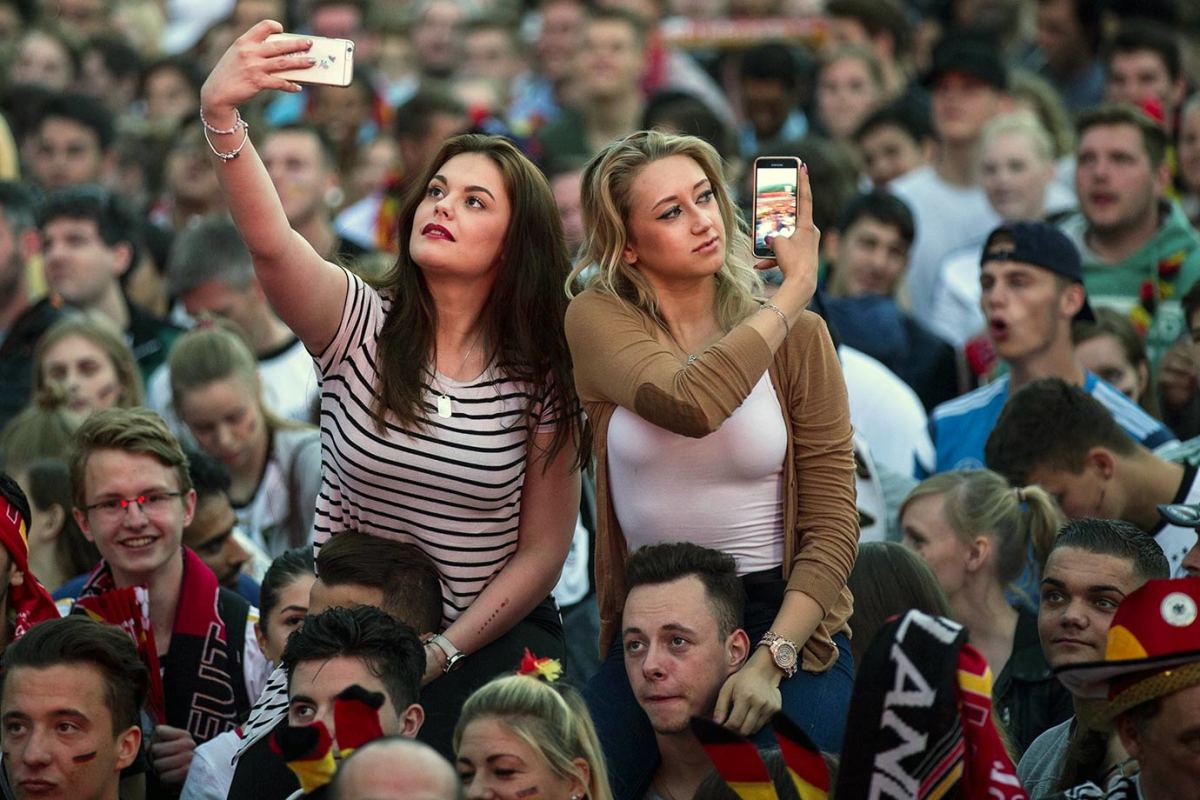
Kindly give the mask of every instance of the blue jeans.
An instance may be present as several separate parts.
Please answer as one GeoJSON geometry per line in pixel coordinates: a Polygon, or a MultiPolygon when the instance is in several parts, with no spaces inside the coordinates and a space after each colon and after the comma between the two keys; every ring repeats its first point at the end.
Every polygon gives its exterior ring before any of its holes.
{"type": "MultiPolygon", "coordinates": [[[[636,701],[625,670],[621,640],[613,642],[605,661],[584,688],[583,693],[605,754],[614,800],[641,800],[658,766],[657,743],[648,719],[636,701]]],[[[821,750],[839,754],[854,681],[854,668],[848,635],[839,632],[833,639],[839,650],[838,661],[825,673],[798,672],[780,685],[784,713],[801,727],[821,750]]],[[[746,585],[751,599],[746,605],[743,624],[752,644],[756,644],[771,625],[782,601],[783,580],[779,579],[764,591],[746,585]]],[[[753,738],[760,747],[778,747],[771,730],[767,726],[753,738]]]]}

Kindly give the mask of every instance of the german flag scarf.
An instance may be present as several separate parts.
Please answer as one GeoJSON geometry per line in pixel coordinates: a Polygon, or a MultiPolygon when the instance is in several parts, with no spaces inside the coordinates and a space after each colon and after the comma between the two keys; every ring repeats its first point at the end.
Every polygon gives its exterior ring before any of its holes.
{"type": "Polygon", "coordinates": [[[50,595],[30,571],[28,561],[28,534],[26,522],[15,506],[0,495],[0,543],[8,553],[11,563],[15,565],[21,576],[20,581],[10,581],[5,599],[13,625],[13,641],[19,638],[37,623],[59,617],[58,611],[50,595]]]}

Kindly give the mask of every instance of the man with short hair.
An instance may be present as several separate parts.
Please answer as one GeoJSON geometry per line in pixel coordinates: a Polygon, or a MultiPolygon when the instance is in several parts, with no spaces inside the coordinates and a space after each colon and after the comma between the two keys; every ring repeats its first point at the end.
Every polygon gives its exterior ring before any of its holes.
{"type": "Polygon", "coordinates": [[[236,592],[250,603],[257,606],[259,599],[259,584],[245,571],[254,567],[253,563],[258,555],[258,566],[263,573],[270,565],[270,560],[241,534],[237,526],[237,518],[229,498],[231,479],[228,471],[222,463],[201,451],[192,451],[187,454],[189,474],[196,493],[196,504],[191,523],[183,529],[183,544],[197,554],[216,576],[221,585],[236,592]]]}
{"type": "Polygon", "coordinates": [[[331,800],[358,800],[365,797],[374,800],[461,800],[462,790],[458,777],[450,763],[432,748],[418,741],[395,736],[377,739],[359,748],[341,764],[330,787],[331,800]]]}
{"type": "Polygon", "coordinates": [[[647,30],[643,20],[627,10],[598,8],[591,11],[584,28],[584,40],[576,65],[576,79],[579,90],[579,110],[564,109],[557,120],[541,129],[537,136],[538,144],[545,159],[551,161],[591,157],[612,140],[628,135],[639,128],[645,100],[641,82],[646,65],[647,30]]]}
{"type": "Polygon", "coordinates": [[[808,131],[808,120],[799,105],[799,66],[790,46],[780,43],[765,43],[745,51],[742,57],[739,78],[741,110],[744,121],[739,132],[739,147],[743,157],[749,159],[772,148],[781,148],[787,143],[803,138],[808,131]]]}
{"type": "Polygon", "coordinates": [[[1079,386],[1099,400],[1128,434],[1150,449],[1175,440],[1168,430],[1122,394],[1083,368],[1075,356],[1070,325],[1075,318],[1092,319],[1078,253],[1063,233],[1047,223],[1020,221],[1002,224],[988,236],[983,249],[981,268],[981,304],[996,355],[1008,366],[1008,374],[961,397],[938,406],[930,416],[931,451],[919,446],[916,456],[915,474],[919,479],[940,471],[983,468],[986,441],[1011,394],[1038,377],[1056,377],[1079,386]]]}
{"type": "Polygon", "coordinates": [[[840,342],[875,358],[890,369],[917,393],[927,411],[959,394],[958,362],[955,350],[899,304],[896,299],[909,263],[909,252],[914,236],[914,217],[904,202],[894,195],[878,190],[855,197],[843,208],[836,228],[823,233],[822,246],[829,268],[823,300],[826,319],[837,332],[840,342]]]}
{"type": "Polygon", "coordinates": [[[39,249],[39,236],[36,224],[36,203],[32,191],[22,182],[0,181],[0,385],[6,386],[6,391],[0,394],[0,425],[20,411],[31,390],[30,360],[36,336],[32,338],[22,332],[21,327],[29,326],[41,331],[46,323],[24,314],[30,306],[30,266],[39,249]],[[15,358],[17,349],[23,350],[21,358],[15,358]]]}
{"type": "MultiPolygon", "coordinates": [[[[691,716],[712,717],[723,683],[743,666],[753,650],[747,633],[741,626],[746,595],[732,556],[688,543],[672,543],[643,547],[631,554],[626,564],[626,595],[622,619],[622,635],[626,672],[634,694],[654,730],[660,763],[645,797],[692,797],[712,765],[690,726],[691,716]]],[[[621,775],[621,779],[630,780],[635,776],[621,775]]]]}
{"type": "Polygon", "coordinates": [[[104,183],[113,167],[115,132],[112,114],[96,99],[80,93],[51,94],[44,105],[40,119],[21,145],[29,163],[32,180],[42,189],[48,192],[74,186],[104,183]]]}
{"type": "Polygon", "coordinates": [[[1102,100],[1105,88],[1105,73],[1100,54],[1104,32],[1103,5],[1090,0],[1037,0],[1035,13],[1036,37],[1035,69],[1055,87],[1068,112],[1078,112],[1096,105],[1102,100]]]}
{"type": "Polygon", "coordinates": [[[195,747],[244,720],[262,687],[267,664],[250,630],[258,611],[235,593],[221,587],[212,571],[194,554],[182,546],[182,530],[192,521],[196,499],[182,448],[159,416],[144,408],[101,410],[90,416],[78,430],[70,467],[77,523],[88,540],[94,542],[102,557],[74,604],[74,609],[122,627],[133,637],[146,664],[152,668],[149,710],[156,720],[150,752],[157,779],[166,784],[182,784],[195,747]]]}
{"type": "Polygon", "coordinates": [[[527,72],[528,67],[522,54],[523,49],[518,29],[500,15],[482,15],[468,21],[463,30],[464,58],[460,73],[463,77],[490,79],[500,86],[504,109],[508,108],[519,78],[527,72]]]}
{"type": "Polygon", "coordinates": [[[929,318],[940,265],[948,253],[982,236],[1000,220],[986,200],[977,172],[977,153],[983,128],[988,121],[1009,107],[1007,72],[994,45],[965,35],[945,38],[934,51],[933,65],[926,82],[930,87],[934,130],[939,143],[935,162],[891,182],[888,187],[913,209],[917,229],[907,279],[913,312],[920,318],[929,318]]]}
{"type": "Polygon", "coordinates": [[[121,771],[135,762],[142,742],[140,716],[146,695],[149,674],[128,636],[119,629],[78,615],[43,622],[5,652],[0,663],[0,722],[3,726],[4,765],[8,786],[17,800],[54,797],[75,800],[117,800],[121,771]]]}
{"type": "Polygon", "coordinates": [[[1108,46],[1104,64],[1106,74],[1105,97],[1108,101],[1146,109],[1159,119],[1167,130],[1175,130],[1178,112],[1187,94],[1187,82],[1184,73],[1181,49],[1175,33],[1146,22],[1131,22],[1119,29],[1108,46]]]}
{"type": "MultiPolygon", "coordinates": [[[[209,314],[230,320],[241,329],[258,361],[258,372],[265,405],[281,417],[311,423],[315,421],[319,387],[311,354],[271,308],[255,274],[250,253],[232,221],[223,216],[207,218],[180,233],[173,243],[167,267],[167,288],[169,296],[176,297],[191,317],[209,314]]],[[[170,420],[173,416],[169,372],[163,369],[148,377],[147,404],[170,420]]]]}
{"type": "MultiPolygon", "coordinates": [[[[1107,634],[1115,612],[1127,595],[1150,580],[1167,577],[1169,568],[1161,550],[1152,539],[1130,524],[1109,520],[1088,519],[1068,523],[1055,539],[1042,572],[1038,618],[1039,640],[1048,665],[1054,669],[1103,658],[1107,634]]],[[[1031,798],[1043,797],[1059,783],[1070,736],[1077,723],[1074,717],[1045,731],[1027,749],[1016,769],[1031,798]]],[[[1110,747],[1110,752],[1119,752],[1119,747],[1110,747]]]]}
{"type": "Polygon", "coordinates": [[[1200,734],[1200,618],[1200,578],[1189,577],[1171,580],[1153,580],[1126,596],[1113,618],[1103,658],[1060,668],[1055,673],[1079,695],[1104,701],[1097,714],[1099,724],[1113,725],[1126,752],[1137,762],[1138,770],[1133,776],[1120,776],[1102,790],[1094,784],[1079,787],[1068,796],[1170,800],[1200,796],[1200,774],[1194,742],[1200,734]]]}
{"type": "Polygon", "coordinates": [[[892,181],[927,165],[932,161],[936,146],[936,142],[927,116],[907,105],[893,104],[878,109],[869,114],[860,125],[853,138],[862,156],[865,173],[876,189],[886,188],[892,181]]]}
{"type": "Polygon", "coordinates": [[[1127,521],[1154,537],[1169,561],[1171,577],[1183,576],[1183,559],[1197,541],[1193,529],[1169,524],[1158,514],[1160,504],[1200,503],[1200,475],[1196,467],[1166,461],[1135,441],[1119,426],[1111,412],[1087,391],[1055,377],[1032,381],[1010,398],[989,437],[985,449],[986,465],[1017,486],[1036,484],[1055,496],[1064,513],[1071,519],[1097,518],[1127,521]]]}
{"type": "Polygon", "coordinates": [[[1129,106],[1103,106],[1083,114],[1077,123],[1078,137],[1075,180],[1080,211],[1063,221],[1062,228],[1082,255],[1084,282],[1096,306],[1109,306],[1129,315],[1137,328],[1145,333],[1147,351],[1153,365],[1185,330],[1179,299],[1200,279],[1200,237],[1180,207],[1166,198],[1170,177],[1166,158],[1168,139],[1166,132],[1145,114],[1129,106]]]}

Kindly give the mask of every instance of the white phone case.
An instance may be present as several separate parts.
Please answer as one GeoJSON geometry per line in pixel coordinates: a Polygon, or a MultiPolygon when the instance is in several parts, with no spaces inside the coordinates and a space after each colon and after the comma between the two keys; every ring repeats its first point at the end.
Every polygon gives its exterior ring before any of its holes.
{"type": "Polygon", "coordinates": [[[350,40],[282,33],[269,35],[265,41],[275,41],[285,39],[311,39],[313,44],[307,55],[317,59],[317,63],[308,68],[282,71],[273,74],[296,83],[326,85],[344,87],[351,83],[353,72],[354,43],[350,40]]]}

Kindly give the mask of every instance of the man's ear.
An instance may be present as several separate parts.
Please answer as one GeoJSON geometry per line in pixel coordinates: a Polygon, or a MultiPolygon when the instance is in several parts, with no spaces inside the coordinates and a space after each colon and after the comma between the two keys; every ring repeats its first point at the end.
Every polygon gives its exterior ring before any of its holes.
{"type": "Polygon", "coordinates": [[[400,718],[400,726],[399,735],[408,738],[415,739],[425,720],[425,713],[423,707],[418,703],[413,703],[406,708],[400,718]]]}
{"type": "Polygon", "coordinates": [[[730,673],[734,672],[741,668],[749,657],[751,651],[751,647],[748,635],[744,629],[738,628],[731,633],[726,642],[727,663],[730,669],[730,673]]]}
{"type": "Polygon", "coordinates": [[[18,240],[18,250],[19,256],[23,263],[27,263],[41,250],[41,235],[39,230],[35,227],[31,227],[20,234],[18,240]]]}
{"type": "Polygon", "coordinates": [[[87,540],[88,541],[94,543],[95,539],[90,532],[87,515],[84,511],[78,508],[73,508],[72,512],[77,524],[87,540]]]}
{"type": "Polygon", "coordinates": [[[1162,163],[1154,169],[1153,173],[1155,197],[1160,199],[1166,196],[1172,184],[1172,179],[1170,163],[1165,157],[1162,163]]]}
{"type": "Polygon", "coordinates": [[[14,585],[19,586],[24,584],[24,573],[19,568],[15,561],[10,563],[8,579],[8,583],[10,586],[14,585]]]}
{"type": "Polygon", "coordinates": [[[184,517],[182,525],[185,528],[190,525],[193,520],[197,499],[197,494],[195,490],[191,488],[182,498],[184,505],[184,517]]]}
{"type": "Polygon", "coordinates": [[[130,270],[133,266],[133,249],[131,244],[127,242],[119,242],[111,248],[114,254],[115,268],[115,276],[120,277],[130,270]]]}
{"type": "Polygon", "coordinates": [[[1141,737],[1137,725],[1128,713],[1118,716],[1115,725],[1116,731],[1125,750],[1135,759],[1139,759],[1142,754],[1141,737]]]}
{"type": "Polygon", "coordinates": [[[1088,450],[1085,459],[1085,466],[1089,467],[1105,480],[1110,479],[1116,471],[1116,457],[1112,451],[1104,447],[1096,446],[1088,450]]]}
{"type": "Polygon", "coordinates": [[[1076,283],[1072,283],[1064,288],[1060,296],[1060,309],[1063,316],[1070,320],[1073,319],[1083,306],[1086,299],[1086,290],[1082,284],[1076,283]]]}
{"type": "Polygon", "coordinates": [[[131,765],[139,753],[142,739],[141,729],[135,725],[118,734],[116,741],[117,756],[116,765],[119,769],[123,770],[131,765]]]}
{"type": "Polygon", "coordinates": [[[837,230],[832,229],[823,231],[822,232],[819,245],[821,257],[828,262],[836,262],[840,245],[841,233],[837,230]]]}

